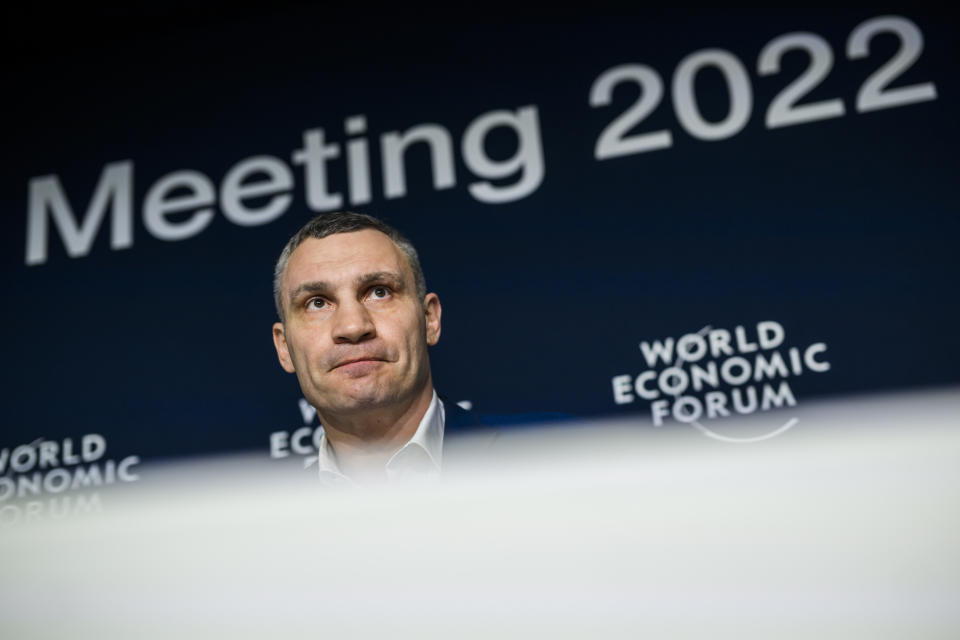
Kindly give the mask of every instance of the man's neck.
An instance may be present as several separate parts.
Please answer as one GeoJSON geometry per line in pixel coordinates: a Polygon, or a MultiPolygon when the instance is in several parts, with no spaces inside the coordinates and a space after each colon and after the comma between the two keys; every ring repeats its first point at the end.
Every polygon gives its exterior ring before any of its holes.
{"type": "Polygon", "coordinates": [[[427,384],[422,391],[405,404],[347,415],[331,415],[318,412],[326,437],[334,452],[341,471],[347,476],[363,482],[375,482],[384,480],[386,465],[390,458],[412,438],[431,403],[434,393],[432,384],[427,384]]]}

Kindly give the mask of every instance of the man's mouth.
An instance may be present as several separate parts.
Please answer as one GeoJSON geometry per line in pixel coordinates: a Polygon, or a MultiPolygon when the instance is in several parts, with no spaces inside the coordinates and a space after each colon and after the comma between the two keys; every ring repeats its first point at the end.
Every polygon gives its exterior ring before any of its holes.
{"type": "Polygon", "coordinates": [[[331,370],[341,370],[351,375],[362,375],[379,366],[384,360],[372,357],[363,357],[359,358],[352,358],[338,362],[331,370]]]}

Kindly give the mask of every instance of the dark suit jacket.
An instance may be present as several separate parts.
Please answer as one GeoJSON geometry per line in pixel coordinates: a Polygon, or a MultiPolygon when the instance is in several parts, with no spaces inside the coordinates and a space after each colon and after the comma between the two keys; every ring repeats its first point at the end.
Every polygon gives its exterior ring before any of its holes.
{"type": "Polygon", "coordinates": [[[474,412],[465,410],[455,403],[440,397],[444,407],[445,420],[443,445],[444,467],[447,468],[448,454],[455,454],[454,458],[464,454],[487,455],[500,433],[499,428],[483,423],[474,412]]]}

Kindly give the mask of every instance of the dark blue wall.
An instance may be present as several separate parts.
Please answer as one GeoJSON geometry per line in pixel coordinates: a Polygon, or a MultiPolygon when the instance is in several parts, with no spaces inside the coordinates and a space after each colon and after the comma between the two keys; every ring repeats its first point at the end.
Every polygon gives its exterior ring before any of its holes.
{"type": "MultiPolygon", "coordinates": [[[[586,417],[625,412],[649,421],[649,402],[615,403],[610,379],[647,369],[637,344],[714,327],[731,329],[773,319],[786,329],[785,347],[825,342],[830,370],[789,379],[796,400],[958,382],[958,258],[956,32],[946,15],[910,10],[809,10],[788,12],[658,11],[613,19],[547,23],[403,24],[326,21],[319,10],[280,9],[177,28],[145,30],[25,57],[10,77],[12,102],[2,194],[5,217],[2,327],[6,336],[1,447],[101,432],[114,451],[152,457],[266,447],[269,433],[301,424],[296,381],[278,368],[270,336],[272,266],[287,237],[313,215],[306,198],[304,168],[291,162],[306,130],[322,128],[342,154],[328,165],[329,188],[347,194],[345,117],[365,115],[371,162],[372,201],[350,207],[384,218],[407,233],[420,249],[430,289],[438,292],[444,306],[444,334],[432,358],[439,391],[486,414],[560,413],[586,417]],[[185,169],[203,173],[217,189],[231,167],[260,154],[283,160],[293,176],[292,204],[278,218],[256,227],[233,224],[214,203],[214,218],[202,232],[180,241],[159,241],[145,226],[141,212],[147,192],[162,176],[185,169]],[[26,265],[28,186],[33,178],[56,175],[77,219],[83,216],[105,164],[132,160],[133,246],[114,251],[106,219],[85,256],[69,257],[54,226],[43,264],[26,265]],[[749,118],[737,132],[716,141],[697,138],[679,121],[671,87],[680,61],[704,49],[724,49],[743,64],[752,100],[749,118]],[[465,131],[484,113],[536,108],[536,137],[502,126],[486,135],[482,153],[496,160],[511,158],[520,143],[542,148],[543,181],[523,196],[500,204],[480,202],[469,189],[479,178],[460,148],[465,131]],[[767,43],[792,31],[817,34],[832,50],[832,69],[799,103],[839,99],[846,114],[773,129],[764,124],[770,102],[810,64],[801,50],[784,55],[779,74],[759,75],[758,56],[767,43]],[[868,77],[894,55],[903,42],[890,32],[874,37],[867,58],[849,59],[846,42],[858,24],[888,13],[905,17],[924,37],[920,55],[889,87],[933,83],[937,97],[858,113],[856,95],[868,77]],[[607,69],[624,64],[646,65],[662,79],[663,99],[628,135],[670,130],[671,147],[597,161],[593,150],[602,131],[639,98],[638,84],[617,85],[608,106],[590,106],[591,86],[607,69]],[[394,199],[384,196],[380,137],[427,123],[443,126],[452,139],[455,185],[435,189],[425,144],[406,153],[407,194],[394,199]]],[[[731,100],[721,72],[707,65],[692,86],[704,120],[725,119],[731,100]]],[[[501,187],[518,182],[519,171],[491,181],[501,187]]],[[[171,214],[174,224],[194,214],[171,214]]]]}

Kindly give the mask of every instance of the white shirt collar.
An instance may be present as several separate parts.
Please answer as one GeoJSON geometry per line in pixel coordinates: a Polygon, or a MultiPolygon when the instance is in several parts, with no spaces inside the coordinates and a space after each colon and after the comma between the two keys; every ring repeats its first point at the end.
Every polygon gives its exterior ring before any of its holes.
{"type": "MultiPolygon", "coordinates": [[[[431,401],[414,434],[408,442],[395,453],[386,464],[388,482],[412,480],[436,480],[439,476],[441,467],[445,419],[445,408],[434,390],[431,401]]],[[[352,480],[342,473],[331,445],[324,432],[320,439],[318,455],[318,462],[320,478],[326,484],[337,485],[354,484],[352,480]]]]}

